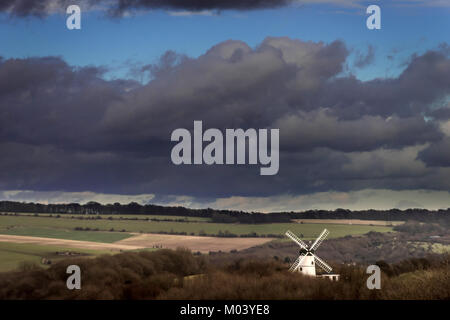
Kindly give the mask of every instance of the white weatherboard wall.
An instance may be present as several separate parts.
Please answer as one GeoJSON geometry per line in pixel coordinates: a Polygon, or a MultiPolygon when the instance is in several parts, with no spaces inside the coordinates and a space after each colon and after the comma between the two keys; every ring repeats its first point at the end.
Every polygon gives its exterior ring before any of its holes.
{"type": "Polygon", "coordinates": [[[305,275],[310,276],[316,276],[315,263],[314,258],[315,257],[307,255],[309,256],[305,256],[303,260],[297,270],[299,272],[305,275]]]}

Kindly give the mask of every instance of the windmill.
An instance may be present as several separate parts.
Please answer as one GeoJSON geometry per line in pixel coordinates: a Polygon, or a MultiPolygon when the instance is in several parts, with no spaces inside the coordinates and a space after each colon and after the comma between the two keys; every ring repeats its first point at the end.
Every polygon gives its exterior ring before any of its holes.
{"type": "MultiPolygon", "coordinates": [[[[300,246],[299,256],[290,268],[290,271],[295,272],[299,272],[305,275],[312,276],[316,276],[316,265],[322,269],[329,274],[332,270],[332,268],[315,254],[315,252],[320,245],[330,232],[326,228],[322,232],[312,245],[308,249],[308,245],[298,237],[292,232],[288,230],[285,234],[288,237],[300,246]]],[[[339,279],[339,275],[327,275],[330,279],[335,280],[339,279]]]]}

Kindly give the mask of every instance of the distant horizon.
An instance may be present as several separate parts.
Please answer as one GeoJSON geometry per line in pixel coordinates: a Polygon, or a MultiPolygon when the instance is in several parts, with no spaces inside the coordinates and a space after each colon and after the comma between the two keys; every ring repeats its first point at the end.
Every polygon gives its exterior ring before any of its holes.
{"type": "MultiPolygon", "coordinates": [[[[88,205],[90,202],[100,204],[98,205],[105,206],[116,205],[116,203],[122,206],[126,206],[132,204],[136,204],[142,206],[148,206],[175,207],[184,208],[190,210],[204,210],[227,211],[233,212],[234,211],[249,213],[259,213],[263,214],[280,213],[300,213],[310,211],[324,211],[331,212],[339,210],[352,211],[350,212],[365,211],[387,211],[396,210],[401,211],[416,210],[437,211],[449,211],[450,207],[446,208],[432,209],[420,207],[416,207],[404,208],[400,209],[395,207],[383,209],[366,208],[362,209],[351,209],[343,207],[337,207],[333,209],[324,209],[316,208],[304,209],[300,209],[285,211],[256,211],[222,208],[200,207],[192,207],[181,205],[173,205],[157,203],[139,203],[135,202],[123,203],[118,202],[114,203],[102,203],[94,201],[82,202],[42,202],[28,201],[8,200],[0,199],[0,202],[8,202],[28,204],[51,205],[74,205],[74,204],[82,206],[88,205]]],[[[130,214],[134,214],[131,211],[130,214]]],[[[147,214],[146,212],[141,214],[147,214]]]]}

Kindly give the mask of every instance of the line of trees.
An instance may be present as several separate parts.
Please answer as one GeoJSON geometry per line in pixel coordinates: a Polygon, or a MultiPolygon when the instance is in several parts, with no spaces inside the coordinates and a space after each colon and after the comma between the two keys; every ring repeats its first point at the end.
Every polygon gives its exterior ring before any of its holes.
{"type": "Polygon", "coordinates": [[[143,205],[133,202],[126,204],[115,203],[103,205],[96,202],[89,202],[85,204],[72,203],[66,204],[49,204],[31,203],[7,201],[0,201],[0,212],[48,213],[53,214],[76,214],[93,215],[102,214],[113,215],[117,214],[124,215],[130,214],[137,215],[139,214],[196,217],[207,217],[211,218],[213,222],[228,223],[255,223],[288,222],[292,219],[359,219],[368,220],[403,221],[407,220],[430,221],[448,220],[450,216],[450,208],[437,210],[417,209],[413,209],[401,210],[397,209],[383,210],[364,210],[354,211],[346,209],[326,210],[311,210],[300,212],[280,212],[268,213],[250,212],[226,210],[218,210],[209,208],[203,209],[191,209],[179,206],[175,207],[149,204],[143,205]]]}

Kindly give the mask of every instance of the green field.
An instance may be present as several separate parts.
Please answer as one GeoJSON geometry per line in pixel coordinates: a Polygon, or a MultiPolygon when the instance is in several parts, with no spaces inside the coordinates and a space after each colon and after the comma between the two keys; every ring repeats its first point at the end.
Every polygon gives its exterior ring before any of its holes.
{"type": "Polygon", "coordinates": [[[71,240],[88,241],[106,243],[111,243],[131,237],[131,234],[124,232],[109,232],[101,231],[97,232],[91,231],[77,231],[67,228],[56,228],[52,226],[36,226],[16,225],[13,227],[0,225],[0,234],[23,236],[29,236],[49,238],[54,238],[71,240]]]}
{"type": "Polygon", "coordinates": [[[110,253],[109,251],[105,251],[62,247],[58,246],[54,246],[30,244],[24,244],[0,242],[0,272],[8,271],[16,269],[26,263],[31,263],[43,267],[49,267],[41,263],[42,258],[50,259],[53,263],[59,260],[68,258],[68,256],[61,255],[57,255],[56,252],[75,252],[85,256],[96,256],[110,253]]]}
{"type": "Polygon", "coordinates": [[[128,220],[87,220],[26,216],[0,216],[0,234],[25,235],[62,238],[62,239],[85,240],[103,242],[114,242],[125,238],[129,236],[128,232],[163,233],[180,233],[185,232],[189,235],[215,235],[226,231],[238,235],[247,235],[255,232],[258,236],[274,234],[281,235],[288,229],[307,239],[313,239],[326,227],[330,232],[329,238],[341,237],[348,235],[357,235],[364,234],[370,231],[385,232],[392,231],[392,227],[361,225],[315,224],[281,223],[261,224],[233,224],[198,222],[185,223],[181,222],[140,221],[128,220]],[[106,231],[112,230],[117,231],[126,230],[122,233],[110,232],[74,231],[76,227],[95,229],[106,231]]]}
{"type": "Polygon", "coordinates": [[[183,220],[187,222],[208,222],[212,221],[212,219],[208,217],[194,217],[176,216],[154,215],[132,215],[134,214],[126,215],[122,215],[118,214],[120,215],[98,215],[104,219],[109,219],[107,218],[111,217],[114,219],[122,218],[127,219],[134,219],[134,218],[142,220],[147,219],[152,220],[150,219],[165,220],[183,220]]]}

